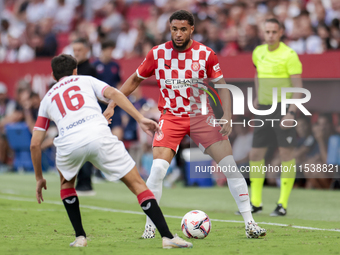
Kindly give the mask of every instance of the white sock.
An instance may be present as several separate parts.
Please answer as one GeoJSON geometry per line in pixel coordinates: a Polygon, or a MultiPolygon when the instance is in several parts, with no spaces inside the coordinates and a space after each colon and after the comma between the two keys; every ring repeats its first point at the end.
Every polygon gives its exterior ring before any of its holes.
{"type": "Polygon", "coordinates": [[[247,211],[245,212],[241,212],[241,216],[242,215],[244,219],[245,224],[246,226],[248,222],[251,221],[255,222],[252,216],[251,211],[247,211]]]}
{"type": "MultiPolygon", "coordinates": [[[[161,159],[154,159],[153,162],[150,173],[150,175],[147,180],[146,184],[148,187],[153,193],[158,203],[159,203],[162,195],[162,192],[163,180],[166,174],[169,167],[169,163],[165,160],[161,159]]],[[[155,226],[152,221],[149,217],[147,217],[146,224],[147,225],[152,225],[154,228],[155,226]]]]}
{"type": "Polygon", "coordinates": [[[223,172],[227,179],[229,189],[236,202],[239,209],[243,217],[245,224],[247,224],[250,220],[254,221],[251,213],[251,209],[247,185],[245,180],[242,174],[240,173],[232,155],[229,155],[222,159],[218,164],[223,172]]]}

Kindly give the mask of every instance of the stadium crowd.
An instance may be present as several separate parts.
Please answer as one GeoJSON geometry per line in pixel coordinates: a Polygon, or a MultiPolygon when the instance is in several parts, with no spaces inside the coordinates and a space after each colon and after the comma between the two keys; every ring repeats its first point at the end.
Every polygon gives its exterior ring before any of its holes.
{"type": "Polygon", "coordinates": [[[22,62],[29,61],[35,58],[53,56],[61,52],[68,42],[80,37],[88,39],[92,46],[92,57],[99,57],[100,51],[100,43],[108,39],[115,41],[116,47],[112,56],[117,59],[125,57],[144,56],[153,46],[169,40],[168,19],[172,12],[179,9],[188,9],[195,15],[196,23],[194,39],[210,47],[217,53],[223,56],[235,55],[244,52],[251,52],[255,47],[263,42],[262,24],[265,19],[275,16],[284,24],[285,30],[283,41],[299,54],[316,54],[340,48],[340,29],[339,25],[340,11],[340,0],[211,0],[201,1],[189,0],[185,1],[175,0],[153,0],[137,1],[121,0],[111,1],[107,0],[93,1],[67,0],[2,0],[0,36],[0,62],[22,62]]]}
{"type": "MultiPolygon", "coordinates": [[[[340,48],[340,0],[231,0],[183,1],[176,0],[134,1],[121,0],[113,1],[104,0],[92,1],[64,0],[0,0],[3,5],[1,9],[0,50],[0,62],[26,62],[41,57],[51,57],[62,52],[75,55],[73,42],[85,42],[85,59],[90,58],[95,63],[96,71],[102,73],[106,65],[114,65],[116,71],[114,75],[115,84],[109,84],[118,88],[121,83],[118,64],[110,59],[110,54],[113,59],[129,58],[145,56],[154,45],[170,40],[170,35],[167,27],[169,17],[174,10],[183,9],[191,10],[196,20],[194,39],[205,44],[221,56],[229,56],[252,51],[263,42],[262,24],[265,19],[275,16],[284,24],[285,30],[283,41],[299,54],[317,54],[340,48]]],[[[297,128],[299,140],[295,152],[297,164],[329,164],[328,155],[329,141],[336,133],[340,133],[340,117],[336,114],[321,114],[315,113],[312,119],[302,118],[297,122],[304,124],[297,128]]],[[[39,96],[31,90],[30,84],[21,80],[16,86],[16,100],[9,100],[5,83],[0,85],[0,165],[11,164],[13,158],[4,134],[4,128],[7,123],[25,122],[31,131],[35,122],[40,101],[39,96]]],[[[131,153],[144,170],[141,174],[146,178],[152,161],[151,142],[138,131],[137,123],[122,112],[120,123],[122,131],[119,138],[125,142],[131,153]]],[[[249,152],[251,148],[252,129],[236,126],[230,138],[233,144],[234,156],[238,165],[247,165],[249,160],[249,152]]],[[[155,103],[142,96],[140,90],[129,96],[134,105],[150,118],[158,118],[158,110],[155,103]]],[[[298,179],[297,185],[313,188],[326,188],[335,187],[340,183],[334,179],[309,173],[316,176],[298,176],[306,179],[302,184],[298,179]]],[[[52,142],[57,133],[56,128],[51,128],[42,148],[53,147],[52,142]]],[[[275,166],[281,164],[277,154],[273,153],[266,156],[267,162],[275,166]]],[[[267,184],[277,185],[278,176],[268,176],[267,184]]],[[[178,153],[177,164],[183,169],[184,162],[178,153]]],[[[225,179],[217,177],[217,184],[221,185],[225,184],[225,179]]],[[[173,164],[173,174],[178,177],[178,167],[173,164]]],[[[177,179],[171,176],[169,186],[177,179]]],[[[188,139],[183,147],[189,146],[188,139]]]]}

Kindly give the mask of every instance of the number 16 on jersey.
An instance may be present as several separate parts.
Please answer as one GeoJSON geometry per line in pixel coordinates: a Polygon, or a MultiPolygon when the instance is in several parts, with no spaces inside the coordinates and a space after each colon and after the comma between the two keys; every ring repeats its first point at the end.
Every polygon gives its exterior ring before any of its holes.
{"type": "Polygon", "coordinates": [[[80,109],[84,104],[84,99],[82,95],[78,93],[73,93],[71,92],[76,92],[82,90],[77,86],[72,86],[63,92],[62,96],[64,100],[64,104],[63,103],[59,94],[59,93],[52,97],[51,101],[55,101],[60,112],[63,118],[64,117],[66,116],[66,112],[64,106],[65,103],[68,109],[72,111],[76,111],[80,109]],[[70,94],[74,94],[71,97],[70,94]]]}

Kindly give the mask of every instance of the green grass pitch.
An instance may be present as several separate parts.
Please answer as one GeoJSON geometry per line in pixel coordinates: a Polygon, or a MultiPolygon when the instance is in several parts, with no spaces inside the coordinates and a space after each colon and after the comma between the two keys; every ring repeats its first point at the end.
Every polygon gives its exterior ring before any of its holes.
{"type": "Polygon", "coordinates": [[[163,189],[163,197],[160,205],[172,232],[184,237],[180,228],[180,220],[183,215],[190,210],[197,209],[205,211],[212,220],[212,229],[208,237],[202,240],[192,240],[194,247],[190,249],[184,249],[162,250],[161,239],[158,233],[157,238],[146,240],[140,239],[144,227],[145,217],[137,202],[136,197],[121,183],[111,183],[107,182],[93,185],[97,193],[95,197],[80,197],[83,224],[88,236],[88,248],[71,248],[68,244],[74,240],[73,230],[59,196],[59,177],[55,174],[46,174],[47,189],[43,194],[45,202],[40,205],[35,201],[35,179],[33,174],[1,174],[0,179],[0,255],[21,254],[131,254],[145,255],[160,254],[293,254],[340,254],[340,191],[325,191],[294,189],[291,196],[287,216],[278,218],[269,217],[269,213],[275,208],[275,203],[279,195],[279,188],[264,188],[264,211],[260,214],[254,216],[259,225],[267,229],[267,237],[259,239],[246,239],[242,217],[234,215],[237,207],[227,187],[201,188],[189,188],[177,187],[173,189],[163,189]]]}

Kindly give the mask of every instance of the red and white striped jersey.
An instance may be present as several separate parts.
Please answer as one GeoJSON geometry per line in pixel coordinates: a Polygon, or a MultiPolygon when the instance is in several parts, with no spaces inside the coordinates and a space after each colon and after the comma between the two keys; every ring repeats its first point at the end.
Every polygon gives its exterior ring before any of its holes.
{"type": "Polygon", "coordinates": [[[97,98],[103,101],[107,101],[103,95],[104,90],[109,86],[105,83],[90,76],[72,75],[61,79],[48,91],[41,102],[39,109],[38,118],[35,125],[34,130],[47,130],[50,120],[55,122],[59,132],[58,137],[54,138],[54,143],[59,152],[68,153],[75,149],[80,147],[110,132],[107,121],[103,115],[100,107],[98,103],[97,98]]]}
{"type": "MultiPolygon", "coordinates": [[[[218,59],[214,51],[200,43],[193,41],[191,47],[184,51],[180,52],[173,48],[172,40],[151,49],[137,70],[138,77],[145,79],[155,74],[160,91],[160,95],[158,105],[160,111],[166,110],[177,116],[193,116],[201,114],[202,102],[207,102],[201,98],[206,95],[204,90],[198,88],[208,89],[203,83],[203,80],[208,78],[213,81],[217,81],[223,77],[219,64],[218,59]]],[[[209,112],[211,110],[210,105],[208,105],[209,112]]]]}

